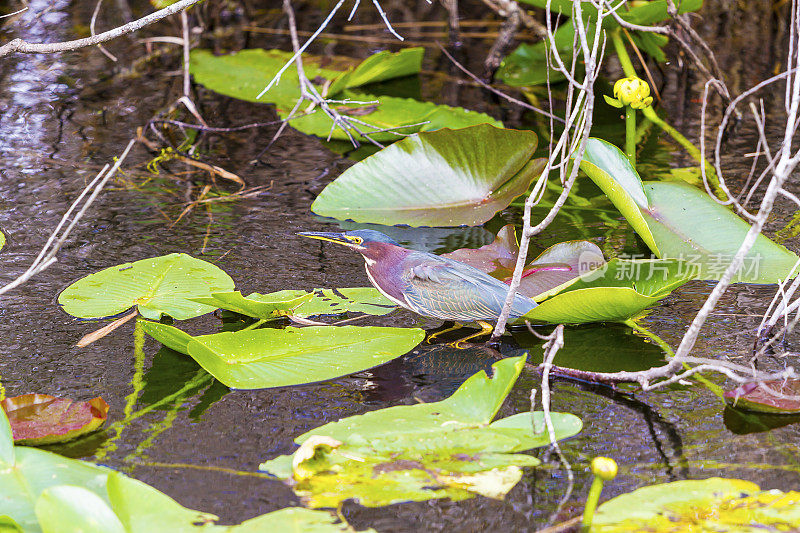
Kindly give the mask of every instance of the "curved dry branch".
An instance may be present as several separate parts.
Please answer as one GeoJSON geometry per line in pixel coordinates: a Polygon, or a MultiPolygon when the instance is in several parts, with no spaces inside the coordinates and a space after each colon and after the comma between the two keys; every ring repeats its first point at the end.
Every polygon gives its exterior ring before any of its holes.
{"type": "Polygon", "coordinates": [[[55,53],[75,50],[86,47],[98,45],[124,35],[131,33],[200,2],[202,0],[181,0],[168,7],[114,29],[90,37],[70,41],[53,43],[30,43],[21,39],[14,39],[4,45],[0,46],[0,58],[13,52],[26,53],[55,53]]]}

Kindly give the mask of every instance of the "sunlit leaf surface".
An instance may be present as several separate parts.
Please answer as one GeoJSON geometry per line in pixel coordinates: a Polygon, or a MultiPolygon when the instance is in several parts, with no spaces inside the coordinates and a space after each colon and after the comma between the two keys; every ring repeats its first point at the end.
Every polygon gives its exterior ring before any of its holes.
{"type": "Polygon", "coordinates": [[[6,398],[0,402],[0,406],[6,413],[12,428],[14,441],[20,444],[33,445],[48,444],[67,441],[97,429],[107,420],[109,405],[99,397],[85,402],[74,402],[70,399],[60,398],[42,394],[27,394],[14,397],[6,398]]]}
{"type": "MultiPolygon", "coordinates": [[[[399,128],[398,132],[405,134],[448,127],[455,128],[487,123],[502,127],[501,123],[482,113],[405,98],[355,93],[351,89],[367,84],[418,73],[423,53],[423,48],[409,48],[396,53],[380,52],[371,56],[359,64],[354,59],[338,56],[324,58],[303,54],[305,75],[316,87],[319,93],[344,102],[333,106],[339,113],[369,124],[358,124],[359,131],[369,132],[372,139],[383,142],[398,140],[397,133],[376,130],[399,128]]],[[[246,49],[226,56],[215,56],[208,50],[195,49],[191,53],[190,70],[197,82],[218,93],[253,102],[275,104],[281,118],[287,118],[301,96],[297,72],[294,65],[283,73],[279,82],[259,99],[255,98],[293,54],[279,50],[246,49]]],[[[319,107],[306,114],[306,106],[301,106],[290,123],[291,127],[308,134],[340,140],[348,140],[348,136],[339,128],[331,129],[332,121],[319,107]]],[[[363,139],[358,133],[352,132],[355,138],[363,139]]]]}
{"type": "Polygon", "coordinates": [[[783,493],[777,490],[761,491],[758,485],[744,480],[716,478],[702,480],[687,480],[645,487],[612,499],[600,505],[593,521],[591,532],[668,531],[715,531],[736,532],[771,531],[793,531],[800,527],[800,492],[783,493]]]}
{"type": "Polygon", "coordinates": [[[115,315],[135,305],[143,317],[157,320],[164,314],[180,320],[196,317],[214,311],[214,307],[191,301],[192,298],[208,296],[216,292],[231,291],[234,286],[233,280],[220,268],[208,262],[194,258],[186,254],[174,253],[167,255],[114,266],[80,279],[72,284],[59,295],[58,302],[68,314],[82,318],[100,318],[115,315]]]}
{"type": "Polygon", "coordinates": [[[692,273],[682,262],[673,260],[629,260],[613,259],[604,266],[583,275],[579,278],[551,292],[555,292],[518,321],[528,320],[555,323],[576,324],[594,322],[622,322],[638,315],[646,308],[669,295],[671,291],[692,279],[692,273]]]}
{"type": "MultiPolygon", "coordinates": [[[[299,531],[317,533],[340,533],[352,530],[329,513],[299,508],[288,508],[254,518],[236,526],[214,526],[217,517],[211,514],[185,508],[168,496],[152,487],[108,468],[77,460],[65,458],[54,453],[27,447],[14,447],[9,433],[0,435],[0,451],[11,449],[11,454],[6,453],[0,460],[7,460],[0,471],[0,532],[55,533],[79,531],[90,533],[141,533],[166,532],[175,533],[208,531],[244,533],[266,531],[299,531]]],[[[8,425],[4,411],[0,410],[0,428],[8,425]]]]}
{"type": "MultiPolygon", "coordinates": [[[[483,371],[470,377],[452,396],[441,402],[387,408],[348,418],[317,428],[298,437],[295,442],[302,445],[297,452],[263,463],[259,468],[290,482],[294,490],[312,507],[335,507],[345,500],[353,499],[366,506],[377,506],[406,501],[417,501],[446,497],[457,501],[477,494],[500,499],[519,481],[522,474],[521,467],[539,464],[535,457],[514,453],[550,443],[541,413],[523,413],[491,422],[524,366],[524,357],[506,359],[495,364],[491,378],[483,371]]],[[[552,413],[557,438],[565,438],[581,431],[581,420],[570,414],[552,413]]]]}
{"type": "Polygon", "coordinates": [[[484,124],[457,130],[444,129],[407,137],[352,166],[325,188],[312,205],[312,211],[322,216],[388,225],[403,224],[414,226],[453,226],[482,224],[510,204],[513,199],[524,193],[543,168],[544,160],[531,158],[537,146],[537,135],[531,131],[502,129],[484,124]]]}
{"type": "Polygon", "coordinates": [[[146,332],[172,349],[183,351],[192,357],[207,371],[224,384],[232,388],[252,389],[305,384],[339,377],[380,365],[408,352],[424,339],[424,331],[417,328],[362,327],[348,326],[317,326],[301,328],[288,327],[283,329],[266,328],[247,331],[218,333],[191,338],[176,328],[162,324],[144,322],[143,326],[146,332]]]}
{"type": "MultiPolygon", "coordinates": [[[[706,193],[688,185],[674,182],[642,182],[622,151],[604,140],[590,138],[587,144],[585,158],[580,166],[607,195],[645,242],[658,257],[683,260],[693,271],[697,279],[719,279],[743,241],[751,226],[731,211],[720,205],[706,193]]],[[[799,259],[797,255],[760,234],[753,247],[745,258],[743,266],[735,276],[733,281],[757,283],[775,283],[781,279],[786,279],[799,259]]]]}
{"type": "Polygon", "coordinates": [[[284,290],[266,294],[253,293],[244,298],[240,292],[222,293],[215,293],[211,297],[194,299],[195,301],[255,318],[267,320],[288,316],[306,317],[319,315],[340,314],[347,312],[356,312],[374,315],[385,315],[396,308],[396,304],[385,297],[376,289],[369,287],[352,288],[301,290],[284,290]]]}

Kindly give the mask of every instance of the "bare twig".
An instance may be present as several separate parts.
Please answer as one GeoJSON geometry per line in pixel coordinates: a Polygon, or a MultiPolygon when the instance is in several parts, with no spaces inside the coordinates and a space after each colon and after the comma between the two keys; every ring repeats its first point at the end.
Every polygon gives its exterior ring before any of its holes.
{"type": "Polygon", "coordinates": [[[13,52],[26,53],[55,53],[75,50],[86,47],[94,46],[133,32],[185,9],[201,1],[202,0],[181,0],[165,8],[127,24],[99,34],[86,38],[63,42],[51,43],[30,43],[18,38],[0,46],[0,58],[13,52]]]}
{"type": "Polygon", "coordinates": [[[131,140],[123,152],[110,169],[107,164],[100,172],[84,189],[75,201],[70,206],[38,255],[28,269],[15,279],[0,288],[0,295],[12,289],[21,285],[46,269],[58,260],[56,255],[77,223],[79,222],[110,178],[115,174],[133,146],[136,140],[131,140]],[[80,209],[70,222],[71,215],[80,205],[80,209]],[[83,201],[88,193],[88,198],[83,201]],[[61,230],[66,224],[66,229],[61,230]]]}
{"type": "MultiPolygon", "coordinates": [[[[101,6],[103,0],[98,0],[91,18],[90,25],[90,32],[92,36],[96,36],[96,20],[98,16],[101,6]]],[[[97,46],[99,50],[111,60],[114,62],[118,62],[118,59],[105,48],[102,44],[98,44],[97,46]]]]}

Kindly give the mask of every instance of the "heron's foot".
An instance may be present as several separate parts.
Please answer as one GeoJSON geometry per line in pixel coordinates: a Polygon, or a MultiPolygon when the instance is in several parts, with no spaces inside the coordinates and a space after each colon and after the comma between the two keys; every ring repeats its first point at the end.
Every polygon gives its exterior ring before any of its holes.
{"type": "Polygon", "coordinates": [[[449,327],[437,332],[432,334],[427,338],[426,342],[431,343],[437,337],[445,333],[459,329],[463,327],[460,323],[454,323],[453,326],[449,327]]]}
{"type": "Polygon", "coordinates": [[[463,345],[468,341],[468,340],[479,337],[485,336],[491,334],[494,329],[492,325],[486,322],[482,321],[476,321],[481,327],[481,331],[461,339],[449,345],[457,349],[463,349],[467,347],[463,345]]]}

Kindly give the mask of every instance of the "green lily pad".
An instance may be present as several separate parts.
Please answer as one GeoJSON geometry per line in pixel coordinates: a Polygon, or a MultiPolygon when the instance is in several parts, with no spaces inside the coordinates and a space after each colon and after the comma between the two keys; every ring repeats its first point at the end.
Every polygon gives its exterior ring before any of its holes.
{"type": "Polygon", "coordinates": [[[215,293],[211,297],[194,299],[195,301],[248,316],[264,320],[269,320],[285,316],[305,317],[350,312],[357,312],[379,316],[387,314],[397,308],[396,304],[371,287],[352,288],[301,290],[284,290],[266,294],[253,293],[244,298],[240,292],[222,293],[215,293]]]}
{"type": "MultiPolygon", "coordinates": [[[[411,99],[355,93],[349,89],[367,84],[419,73],[423,52],[423,48],[409,48],[396,53],[378,52],[357,65],[355,59],[336,56],[324,58],[303,54],[305,73],[320,93],[345,102],[333,105],[339,113],[376,126],[357,125],[364,132],[395,128],[401,133],[407,134],[446,127],[462,127],[485,123],[503,125],[486,114],[411,99]]],[[[191,56],[190,71],[197,82],[220,94],[252,102],[275,104],[281,118],[287,118],[301,96],[296,68],[292,66],[283,73],[280,80],[261,99],[257,98],[263,88],[294,54],[278,50],[251,49],[224,56],[215,56],[208,50],[194,49],[191,56]]],[[[331,119],[321,110],[317,109],[305,116],[307,106],[301,106],[289,125],[302,132],[316,136],[348,141],[348,136],[339,128],[331,130],[331,119]]],[[[378,131],[369,136],[380,143],[400,139],[396,133],[378,131]]],[[[365,139],[355,134],[360,141],[365,139]]]]}
{"type": "MultiPolygon", "coordinates": [[[[534,427],[543,427],[543,413],[523,413],[492,422],[524,365],[524,356],[495,362],[491,379],[482,371],[472,376],[448,399],[435,403],[393,407],[343,419],[312,430],[294,440],[302,446],[292,455],[285,455],[262,464],[258,467],[288,482],[310,507],[336,507],[345,500],[352,499],[365,506],[377,506],[406,501],[417,501],[447,497],[456,501],[479,494],[500,499],[518,482],[522,474],[521,467],[539,464],[535,458],[514,453],[550,443],[546,432],[534,433],[534,427]]],[[[577,434],[581,428],[580,419],[571,414],[551,413],[558,439],[577,434]]]]}
{"type": "Polygon", "coordinates": [[[171,326],[149,322],[142,322],[146,333],[171,348],[188,354],[206,370],[226,386],[241,389],[253,389],[305,384],[340,377],[380,365],[408,352],[424,339],[424,331],[418,328],[363,327],[347,326],[319,326],[300,328],[289,327],[282,329],[269,328],[191,337],[171,326]]]}
{"type": "Polygon", "coordinates": [[[791,531],[800,527],[800,492],[783,493],[777,490],[761,491],[758,485],[744,480],[717,478],[702,480],[687,480],[645,487],[612,499],[599,506],[590,531],[602,533],[637,531],[715,531],[738,532],[765,531],[791,531]]]}
{"type": "Polygon", "coordinates": [[[199,531],[226,531],[241,533],[270,530],[281,531],[305,531],[317,533],[340,533],[351,530],[346,524],[336,523],[336,518],[330,513],[299,508],[288,508],[254,518],[236,526],[217,526],[213,524],[217,516],[185,508],[163,493],[150,486],[107,468],[87,462],[65,458],[57,454],[26,446],[14,447],[9,423],[4,411],[0,408],[0,511],[0,531],[35,533],[59,533],[65,531],[84,531],[88,533],[151,533],[158,530],[179,533],[199,531]]]}
{"type": "Polygon", "coordinates": [[[176,253],[114,266],[80,279],[69,286],[58,296],[58,302],[68,314],[81,318],[99,318],[116,315],[136,305],[142,317],[158,320],[164,314],[179,320],[191,318],[215,311],[214,307],[194,302],[192,298],[208,296],[216,292],[231,291],[234,286],[233,280],[217,266],[184,254],[176,253]]]}
{"type": "Polygon", "coordinates": [[[387,225],[440,226],[477,225],[485,222],[527,190],[528,186],[543,171],[544,159],[531,159],[536,148],[537,136],[532,131],[501,129],[484,124],[457,130],[444,129],[408,137],[355,164],[325,188],[312,205],[312,212],[322,216],[387,225]]]}
{"type": "MultiPolygon", "coordinates": [[[[703,192],[688,185],[674,182],[642,182],[625,155],[620,149],[603,140],[589,138],[581,168],[606,194],[645,242],[658,257],[679,259],[690,265],[698,279],[719,279],[742,243],[750,225],[703,192]]],[[[800,257],[760,234],[754,246],[745,258],[744,265],[734,277],[734,282],[775,283],[789,276],[800,257]]]]}
{"type": "Polygon", "coordinates": [[[682,262],[674,260],[629,260],[613,259],[604,266],[589,272],[547,293],[547,298],[540,302],[538,306],[519,319],[519,322],[529,321],[576,324],[594,322],[623,322],[640,314],[643,310],[669,295],[671,291],[693,279],[692,272],[682,262]]]}
{"type": "Polygon", "coordinates": [[[8,397],[0,401],[0,407],[6,414],[11,424],[14,441],[20,444],[31,445],[40,445],[67,441],[96,430],[107,420],[109,405],[100,397],[85,402],[74,402],[70,399],[60,398],[42,394],[27,394],[14,397],[8,397]]]}

